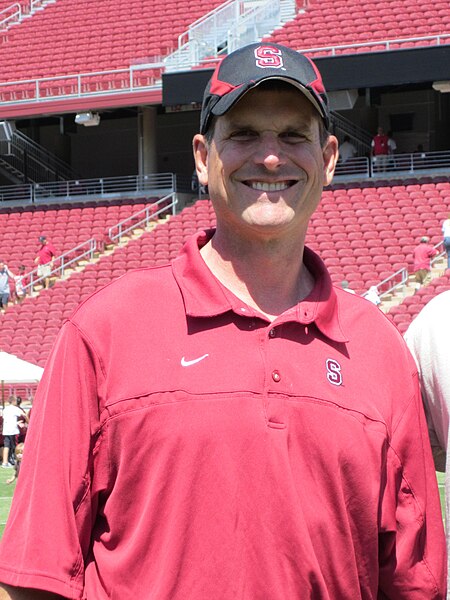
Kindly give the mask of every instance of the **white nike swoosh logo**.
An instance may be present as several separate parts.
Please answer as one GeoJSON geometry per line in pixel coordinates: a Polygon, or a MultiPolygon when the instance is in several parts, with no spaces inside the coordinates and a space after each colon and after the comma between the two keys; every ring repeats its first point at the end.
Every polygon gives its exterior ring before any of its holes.
{"type": "Polygon", "coordinates": [[[202,356],[192,360],[186,360],[184,356],[181,359],[181,364],[184,368],[185,367],[191,366],[201,361],[210,355],[207,353],[202,356]]]}

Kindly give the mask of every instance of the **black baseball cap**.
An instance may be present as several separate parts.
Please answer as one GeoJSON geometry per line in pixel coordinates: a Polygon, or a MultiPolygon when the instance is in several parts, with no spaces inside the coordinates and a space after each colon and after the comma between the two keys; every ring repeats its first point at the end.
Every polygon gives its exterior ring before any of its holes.
{"type": "Polygon", "coordinates": [[[291,84],[300,90],[314,106],[322,118],[327,129],[329,125],[329,117],[328,100],[321,76],[315,64],[307,57],[288,47],[273,43],[258,42],[243,47],[226,56],[217,66],[205,90],[201,112],[200,133],[204,134],[208,130],[213,116],[222,116],[227,112],[241,99],[244,94],[264,81],[272,79],[284,81],[291,84]]]}
{"type": "Polygon", "coordinates": [[[46,241],[46,237],[44,236],[40,236],[39,238],[39,242],[42,243],[46,241]]]}

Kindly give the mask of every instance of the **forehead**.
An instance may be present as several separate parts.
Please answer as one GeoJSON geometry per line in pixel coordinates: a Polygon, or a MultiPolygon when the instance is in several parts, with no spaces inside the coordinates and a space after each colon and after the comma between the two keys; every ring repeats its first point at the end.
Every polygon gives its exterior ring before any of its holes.
{"type": "Polygon", "coordinates": [[[321,119],[316,110],[302,92],[293,86],[285,84],[277,88],[258,86],[247,92],[237,104],[222,117],[218,117],[218,121],[229,125],[247,122],[252,123],[262,120],[280,125],[289,122],[289,124],[308,125],[321,119]]]}

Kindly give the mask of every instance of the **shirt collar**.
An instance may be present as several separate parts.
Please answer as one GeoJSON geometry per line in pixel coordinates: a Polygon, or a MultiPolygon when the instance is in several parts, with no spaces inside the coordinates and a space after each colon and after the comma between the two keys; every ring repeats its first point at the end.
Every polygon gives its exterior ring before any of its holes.
{"type": "MultiPolygon", "coordinates": [[[[185,306],[186,314],[193,317],[210,317],[219,315],[230,310],[242,316],[255,316],[255,312],[236,297],[219,282],[207,266],[200,254],[200,248],[204,246],[214,234],[214,230],[198,232],[190,238],[183,248],[180,254],[172,263],[173,274],[182,294],[185,306]]],[[[277,322],[296,321],[307,326],[313,322],[324,335],[336,342],[348,342],[348,337],[344,334],[339,316],[339,310],[338,299],[327,270],[323,262],[318,255],[308,248],[304,249],[304,263],[314,278],[315,285],[308,297],[278,317],[277,322]]]]}

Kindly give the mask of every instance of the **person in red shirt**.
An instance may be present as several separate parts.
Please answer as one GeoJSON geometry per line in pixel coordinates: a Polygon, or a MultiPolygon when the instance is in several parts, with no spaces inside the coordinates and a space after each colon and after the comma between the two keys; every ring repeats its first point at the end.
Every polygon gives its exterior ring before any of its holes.
{"type": "Polygon", "coordinates": [[[427,236],[423,236],[413,252],[415,279],[418,288],[425,284],[429,278],[431,271],[431,259],[435,257],[438,253],[438,250],[431,245],[427,236]]]}
{"type": "Polygon", "coordinates": [[[45,236],[40,236],[39,241],[41,245],[34,263],[38,265],[38,277],[43,278],[43,284],[44,288],[49,288],[50,276],[52,270],[54,259],[56,255],[56,250],[52,243],[48,241],[45,236]]]}
{"type": "Polygon", "coordinates": [[[386,170],[389,152],[389,138],[384,132],[383,127],[378,127],[377,133],[372,140],[371,147],[371,155],[373,158],[374,169],[375,167],[377,171],[384,171],[386,170]]]}
{"type": "Polygon", "coordinates": [[[414,361],[397,329],[373,303],[333,285],[322,259],[305,245],[308,223],[334,173],[338,155],[338,140],[330,134],[327,98],[319,72],[310,59],[282,45],[261,42],[238,49],[220,63],[205,91],[199,133],[194,136],[193,147],[199,183],[208,187],[218,227],[193,235],[172,264],[130,271],[84,301],[61,328],[38,389],[12,508],[0,546],[0,579],[5,598],[65,598],[92,600],[307,600],[443,600],[445,596],[445,541],[438,491],[414,361]],[[6,552],[14,545],[20,553],[6,552]]]}

